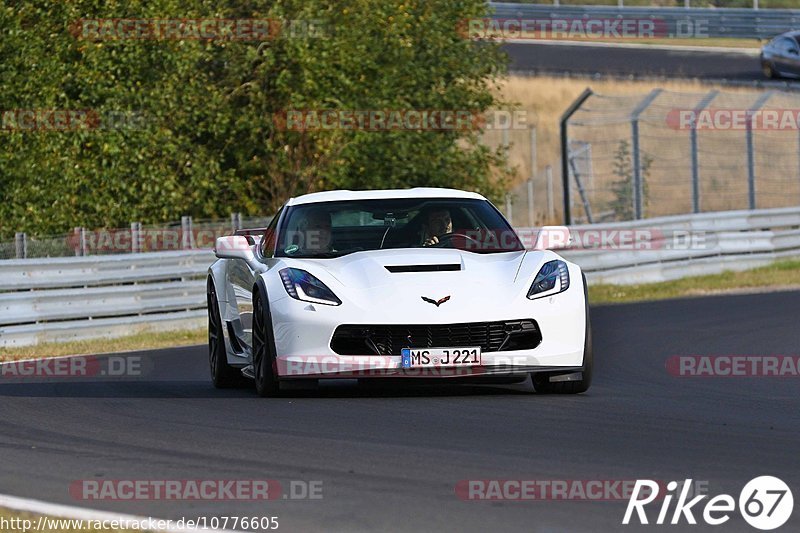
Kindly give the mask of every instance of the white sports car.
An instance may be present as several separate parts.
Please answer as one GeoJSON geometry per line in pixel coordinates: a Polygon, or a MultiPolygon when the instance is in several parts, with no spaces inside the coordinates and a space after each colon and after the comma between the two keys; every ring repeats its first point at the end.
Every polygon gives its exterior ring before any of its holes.
{"type": "Polygon", "coordinates": [[[210,366],[213,383],[218,387],[234,386],[246,378],[253,379],[260,396],[276,395],[285,380],[344,378],[438,378],[478,380],[523,380],[531,373],[536,392],[579,393],[588,390],[592,375],[592,350],[585,278],[578,266],[541,247],[541,239],[528,251],[500,212],[480,194],[444,189],[420,188],[405,190],[319,192],[288,200],[268,226],[217,239],[215,250],[218,259],[210,268],[207,282],[210,366]]]}

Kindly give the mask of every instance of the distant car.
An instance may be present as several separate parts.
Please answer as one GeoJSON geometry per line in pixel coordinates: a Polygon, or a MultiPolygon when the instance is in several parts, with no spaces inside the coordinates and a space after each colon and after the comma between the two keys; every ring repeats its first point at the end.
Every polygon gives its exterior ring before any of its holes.
{"type": "Polygon", "coordinates": [[[520,381],[531,375],[536,392],[583,393],[591,383],[593,358],[585,279],[580,268],[541,244],[541,230],[532,250],[527,250],[499,210],[480,194],[449,189],[421,188],[405,190],[319,192],[290,199],[273,218],[268,228],[217,239],[215,252],[219,259],[210,267],[207,281],[210,371],[216,387],[236,385],[244,377],[253,379],[259,396],[277,395],[282,382],[295,379],[314,380],[333,378],[457,378],[520,381]]]}
{"type": "Polygon", "coordinates": [[[779,35],[774,38],[762,48],[761,55],[761,66],[763,74],[768,78],[774,78],[783,76],[796,78],[800,76],[800,31],[792,31],[779,35]]]}

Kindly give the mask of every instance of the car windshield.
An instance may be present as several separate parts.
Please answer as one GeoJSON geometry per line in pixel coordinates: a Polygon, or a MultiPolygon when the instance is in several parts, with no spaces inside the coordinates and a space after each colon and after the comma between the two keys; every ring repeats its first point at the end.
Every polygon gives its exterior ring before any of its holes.
{"type": "Polygon", "coordinates": [[[305,204],[289,207],[280,228],[276,257],[329,258],[367,250],[413,248],[453,248],[478,253],[497,253],[523,250],[523,246],[516,234],[496,208],[486,200],[437,198],[433,199],[377,199],[305,204]]]}

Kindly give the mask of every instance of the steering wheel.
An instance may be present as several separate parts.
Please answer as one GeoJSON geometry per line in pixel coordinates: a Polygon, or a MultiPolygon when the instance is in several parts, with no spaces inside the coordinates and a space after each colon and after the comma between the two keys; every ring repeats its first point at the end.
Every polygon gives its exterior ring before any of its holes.
{"type": "Polygon", "coordinates": [[[468,235],[461,233],[448,233],[441,235],[437,236],[439,242],[428,246],[431,247],[444,247],[444,244],[451,242],[455,238],[460,237],[468,240],[473,242],[477,247],[481,247],[481,243],[476,239],[468,235]]]}

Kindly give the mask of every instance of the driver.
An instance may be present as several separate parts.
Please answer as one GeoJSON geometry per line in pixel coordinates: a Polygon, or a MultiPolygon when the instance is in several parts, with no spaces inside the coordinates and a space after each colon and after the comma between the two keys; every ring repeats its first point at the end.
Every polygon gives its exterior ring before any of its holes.
{"type": "Polygon", "coordinates": [[[430,246],[439,243],[439,237],[453,232],[453,226],[450,211],[443,208],[441,209],[435,209],[428,212],[426,220],[423,226],[423,246],[430,246]]]}

